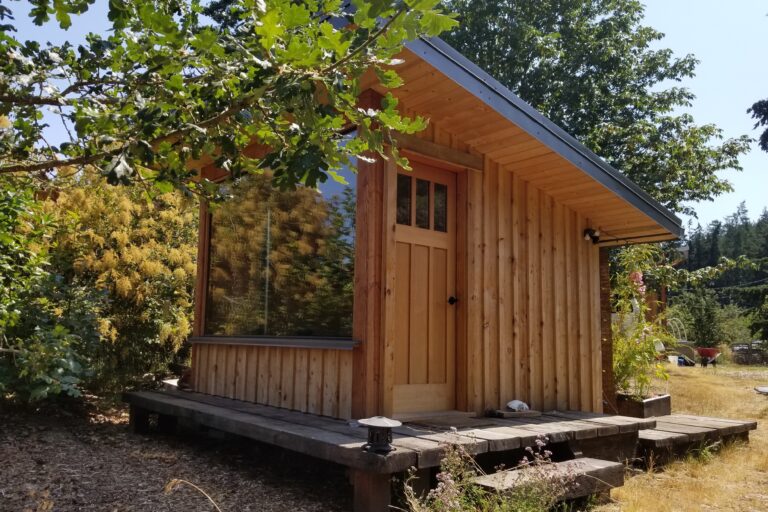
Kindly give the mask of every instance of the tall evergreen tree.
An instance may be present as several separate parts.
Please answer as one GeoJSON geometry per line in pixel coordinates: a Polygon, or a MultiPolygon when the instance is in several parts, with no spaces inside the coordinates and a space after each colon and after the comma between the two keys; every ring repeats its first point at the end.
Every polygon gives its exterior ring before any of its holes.
{"type": "Polygon", "coordinates": [[[719,221],[713,221],[710,225],[707,235],[708,245],[708,251],[705,266],[712,266],[717,264],[721,256],[720,245],[720,240],[722,229],[722,223],[719,221]]]}
{"type": "MultiPolygon", "coordinates": [[[[746,256],[755,264],[751,267],[739,266],[726,271],[708,285],[721,306],[731,306],[730,312],[740,311],[748,318],[752,332],[759,337],[768,338],[768,276],[768,210],[764,210],[760,217],[754,223],[750,220],[746,206],[742,202],[735,212],[727,217],[724,222],[714,221],[704,230],[699,227],[691,231],[687,239],[690,249],[686,266],[687,270],[695,270],[715,264],[721,255],[731,258],[746,256]]],[[[684,302],[692,307],[700,307],[704,302],[672,297],[672,302],[684,302]]],[[[712,321],[717,323],[723,315],[715,315],[712,321]]]]}

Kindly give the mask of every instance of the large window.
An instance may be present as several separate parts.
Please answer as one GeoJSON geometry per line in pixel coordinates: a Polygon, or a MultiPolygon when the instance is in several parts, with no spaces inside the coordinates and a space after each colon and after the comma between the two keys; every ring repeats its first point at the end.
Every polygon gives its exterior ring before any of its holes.
{"type": "Polygon", "coordinates": [[[344,172],[348,184],[326,183],[318,190],[302,187],[287,192],[272,188],[270,176],[249,176],[231,184],[232,199],[212,209],[207,299],[205,321],[205,334],[217,336],[300,336],[351,337],[353,294],[354,260],[355,174],[344,172]]]}

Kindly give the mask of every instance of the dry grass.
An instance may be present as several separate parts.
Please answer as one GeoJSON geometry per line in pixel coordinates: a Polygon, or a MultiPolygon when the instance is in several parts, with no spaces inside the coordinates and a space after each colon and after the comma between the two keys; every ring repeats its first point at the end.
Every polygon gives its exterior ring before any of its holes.
{"type": "Polygon", "coordinates": [[[629,479],[623,487],[612,492],[615,503],[597,508],[600,512],[667,511],[735,510],[742,511],[768,511],[768,397],[756,393],[753,388],[758,385],[768,385],[768,368],[732,366],[711,369],[670,367],[669,391],[672,396],[673,413],[684,413],[729,418],[758,420],[758,429],[750,433],[750,443],[727,446],[714,455],[707,453],[671,464],[662,471],[654,471],[629,479]]]}

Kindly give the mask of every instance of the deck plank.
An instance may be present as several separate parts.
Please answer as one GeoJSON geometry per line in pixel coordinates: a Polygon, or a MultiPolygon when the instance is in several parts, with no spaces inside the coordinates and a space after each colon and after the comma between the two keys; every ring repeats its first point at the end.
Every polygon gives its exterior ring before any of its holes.
{"type": "Polygon", "coordinates": [[[720,418],[704,417],[674,414],[669,416],[664,416],[656,419],[694,426],[700,426],[708,428],[716,428],[725,435],[731,435],[750,431],[757,429],[757,422],[749,420],[732,420],[720,418]]]}
{"type": "Polygon", "coordinates": [[[124,394],[124,400],[143,409],[182,418],[188,418],[204,426],[239,435],[357,469],[379,473],[393,473],[403,471],[417,463],[417,453],[409,449],[401,448],[385,456],[369,453],[362,450],[365,441],[357,437],[332,431],[327,429],[304,425],[208,404],[201,401],[185,399],[165,393],[149,392],[133,392],[124,394]]]}
{"type": "MultiPolygon", "coordinates": [[[[179,397],[243,412],[262,416],[339,433],[355,437],[363,440],[367,439],[367,429],[360,427],[351,427],[347,421],[309,414],[305,414],[264,405],[229,400],[224,398],[177,391],[172,393],[179,397]]],[[[438,466],[445,454],[446,443],[431,439],[415,437],[412,433],[405,434],[393,433],[393,444],[396,448],[409,450],[417,453],[417,462],[415,466],[421,468],[438,466]]]]}
{"type": "Polygon", "coordinates": [[[655,428],[639,431],[639,443],[647,449],[655,449],[679,447],[705,441],[710,442],[719,440],[725,437],[749,432],[757,427],[757,423],[753,421],[747,421],[689,415],[675,414],[656,418],[657,424],[655,428]]]}
{"type": "Polygon", "coordinates": [[[488,451],[488,441],[475,437],[464,435],[462,431],[448,432],[441,432],[429,429],[417,425],[403,424],[405,425],[393,429],[393,433],[436,442],[445,445],[460,445],[472,455],[476,455],[480,453],[484,453],[488,451]]]}
{"type": "Polygon", "coordinates": [[[597,413],[591,413],[576,411],[553,411],[546,414],[561,417],[565,419],[580,420],[614,426],[618,427],[620,433],[629,433],[652,428],[656,425],[656,418],[634,418],[625,416],[613,415],[610,416],[597,413]]]}
{"type": "Polygon", "coordinates": [[[678,433],[688,435],[690,442],[696,442],[708,440],[716,440],[720,437],[716,429],[697,427],[657,421],[657,424],[654,430],[665,432],[678,433]]]}
{"type": "Polygon", "coordinates": [[[669,447],[690,442],[688,434],[668,432],[653,430],[644,430],[639,432],[638,439],[641,445],[656,448],[669,447]]]}
{"type": "Polygon", "coordinates": [[[525,431],[529,431],[538,437],[546,437],[550,443],[566,442],[575,438],[573,429],[561,425],[550,423],[534,423],[528,422],[529,418],[524,420],[498,419],[491,418],[492,423],[501,427],[509,427],[525,431]]]}
{"type": "Polygon", "coordinates": [[[706,416],[691,415],[685,414],[679,414],[677,413],[670,416],[685,418],[688,418],[700,420],[713,420],[718,422],[743,425],[752,425],[751,429],[757,428],[757,422],[753,420],[749,420],[726,418],[722,418],[706,416]]]}
{"type": "MultiPolygon", "coordinates": [[[[596,431],[596,435],[592,437],[602,437],[620,434],[618,425],[600,423],[596,422],[591,422],[587,420],[566,420],[576,425],[583,425],[587,427],[594,428],[596,431]]],[[[564,419],[560,417],[548,413],[543,416],[555,418],[561,421],[564,419]]]]}
{"type": "Polygon", "coordinates": [[[460,430],[459,432],[464,435],[484,440],[488,442],[488,451],[494,452],[499,451],[513,450],[523,446],[523,439],[531,435],[531,433],[526,431],[502,431],[504,432],[495,431],[489,428],[476,428],[478,429],[460,430]]]}

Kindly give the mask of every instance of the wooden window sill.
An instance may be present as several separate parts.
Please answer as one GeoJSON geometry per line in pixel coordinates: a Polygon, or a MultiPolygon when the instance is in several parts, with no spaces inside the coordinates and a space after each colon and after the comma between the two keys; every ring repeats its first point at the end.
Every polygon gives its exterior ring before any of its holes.
{"type": "Polygon", "coordinates": [[[353,350],[360,342],[349,338],[317,337],[304,337],[300,336],[290,337],[248,336],[241,337],[223,336],[198,336],[188,339],[191,344],[241,345],[248,346],[280,347],[289,348],[323,349],[330,350],[353,350]]]}

